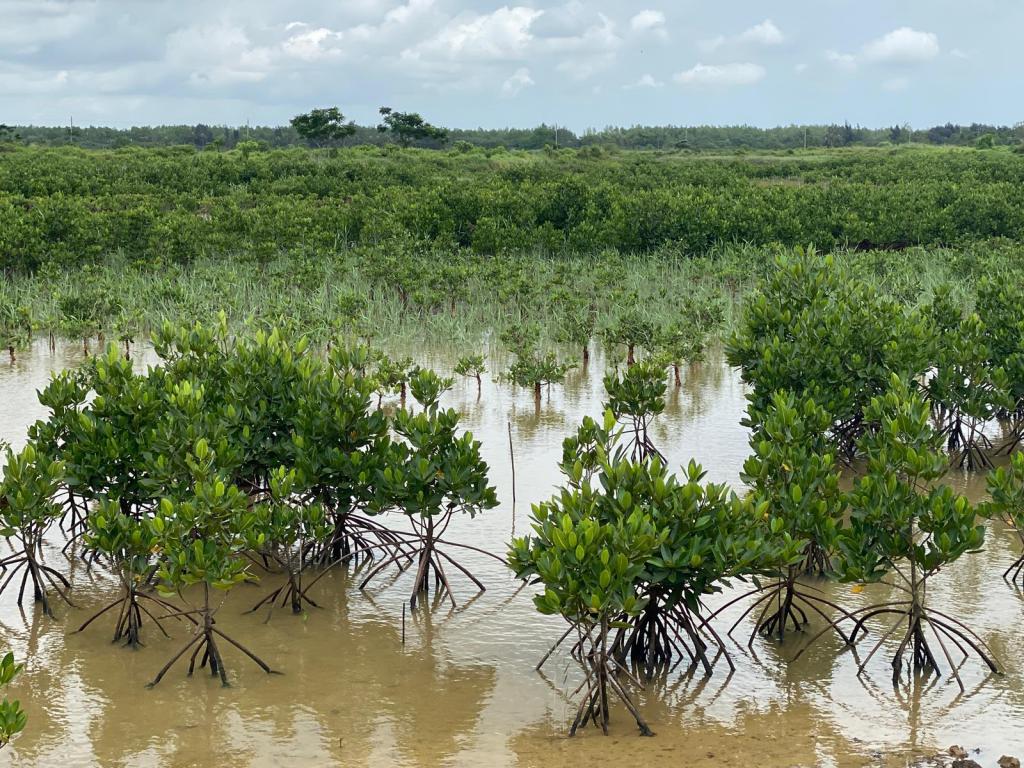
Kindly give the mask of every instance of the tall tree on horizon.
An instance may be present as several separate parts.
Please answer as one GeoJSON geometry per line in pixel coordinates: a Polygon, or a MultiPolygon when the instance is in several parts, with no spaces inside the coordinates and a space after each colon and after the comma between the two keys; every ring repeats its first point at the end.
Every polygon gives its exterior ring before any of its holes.
{"type": "Polygon", "coordinates": [[[382,133],[390,132],[403,147],[407,147],[415,141],[432,139],[443,143],[448,139],[448,131],[426,122],[418,113],[408,113],[398,112],[389,107],[381,107],[379,111],[382,117],[383,122],[376,127],[382,133]]]}
{"type": "Polygon", "coordinates": [[[309,113],[300,114],[291,119],[290,123],[304,140],[305,139],[311,146],[320,147],[329,142],[340,141],[356,132],[356,127],[353,121],[345,122],[345,115],[336,107],[312,109],[309,113]]]}

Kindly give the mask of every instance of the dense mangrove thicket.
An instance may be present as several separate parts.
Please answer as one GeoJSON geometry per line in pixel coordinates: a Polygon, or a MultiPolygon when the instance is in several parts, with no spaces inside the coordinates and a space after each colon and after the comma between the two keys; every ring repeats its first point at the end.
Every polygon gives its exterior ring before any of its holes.
{"type": "MultiPolygon", "coordinates": [[[[990,148],[997,145],[1019,147],[1024,140],[1024,126],[990,125],[982,123],[963,125],[950,123],[915,129],[903,124],[874,129],[847,124],[789,125],[764,128],[748,125],[716,126],[653,125],[611,126],[598,130],[589,129],[578,135],[567,127],[544,124],[531,128],[470,129],[446,128],[452,146],[464,152],[476,147],[538,150],[550,147],[588,147],[634,149],[753,150],[778,150],[859,145],[888,147],[910,143],[990,148]]],[[[293,125],[281,126],[177,125],[139,126],[123,129],[99,126],[0,126],[0,141],[19,141],[38,146],[78,146],[92,149],[126,147],[168,147],[187,144],[199,149],[232,149],[250,142],[266,147],[345,146],[388,143],[393,139],[372,126],[360,126],[343,122],[346,128],[337,135],[308,141],[293,125]]],[[[415,142],[415,146],[441,148],[445,144],[430,136],[415,142]]]]}
{"type": "Polygon", "coordinates": [[[186,148],[91,151],[73,149],[4,148],[0,165],[0,261],[7,270],[34,270],[47,263],[74,268],[118,253],[147,263],[182,264],[206,256],[268,260],[284,251],[333,252],[356,244],[367,246],[400,240],[435,249],[465,248],[486,255],[538,250],[547,253],[646,252],[669,246],[688,256],[728,243],[877,247],[960,243],[995,237],[1024,238],[1024,156],[1006,151],[911,149],[830,151],[787,155],[706,157],[651,153],[604,154],[600,151],[440,153],[391,147],[316,151],[299,150],[199,152],[186,148]]]}
{"type": "MultiPolygon", "coordinates": [[[[656,353],[682,364],[698,355],[705,338],[736,321],[735,306],[789,244],[814,243],[860,279],[866,315],[875,316],[878,333],[893,332],[886,315],[909,303],[937,328],[945,328],[951,313],[977,306],[992,315],[1013,310],[1000,289],[1021,281],[1024,159],[1011,153],[951,150],[845,151],[788,155],[697,157],[638,153],[603,156],[580,153],[454,153],[356,148],[342,150],[204,153],[183,149],[97,151],[19,148],[0,153],[0,341],[14,359],[38,331],[82,340],[87,349],[106,338],[130,343],[164,324],[204,321],[223,309],[236,329],[248,319],[288,327],[322,344],[339,334],[372,339],[430,337],[475,345],[485,333],[501,339],[520,361],[512,375],[528,387],[559,379],[564,364],[586,363],[591,339],[639,354],[656,353]],[[554,345],[573,352],[548,357],[554,345]],[[955,289],[936,293],[948,281],[955,289]]],[[[965,443],[978,441],[976,416],[962,403],[946,414],[965,443]]],[[[986,334],[994,355],[1013,343],[1012,333],[986,334]]],[[[934,384],[948,388],[959,371],[944,365],[934,384]]],[[[949,341],[970,335],[964,326],[949,341]]]]}

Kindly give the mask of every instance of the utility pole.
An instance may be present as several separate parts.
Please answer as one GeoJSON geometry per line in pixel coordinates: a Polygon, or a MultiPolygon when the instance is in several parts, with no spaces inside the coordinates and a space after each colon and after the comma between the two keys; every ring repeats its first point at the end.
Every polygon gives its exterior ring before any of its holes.
{"type": "Polygon", "coordinates": [[[805,126],[804,133],[804,149],[806,150],[808,147],[808,128],[809,127],[805,126]]]}
{"type": "Polygon", "coordinates": [[[73,115],[71,115],[70,118],[69,139],[72,144],[74,143],[74,130],[73,115]]]}
{"type": "Polygon", "coordinates": [[[557,124],[553,126],[554,130],[554,144],[556,150],[558,147],[558,128],[557,124]]]}

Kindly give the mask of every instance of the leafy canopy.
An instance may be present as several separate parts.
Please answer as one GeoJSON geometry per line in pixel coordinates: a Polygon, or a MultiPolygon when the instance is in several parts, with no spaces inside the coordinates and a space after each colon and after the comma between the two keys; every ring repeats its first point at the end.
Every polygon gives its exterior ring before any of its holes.
{"type": "Polygon", "coordinates": [[[432,140],[443,142],[448,139],[448,132],[425,121],[419,113],[409,112],[398,112],[389,107],[381,107],[379,111],[383,121],[377,126],[379,132],[392,134],[402,146],[408,146],[415,141],[432,140]]]}
{"type": "Polygon", "coordinates": [[[354,134],[357,129],[353,121],[346,122],[345,117],[337,107],[312,109],[309,113],[300,114],[292,118],[290,122],[300,136],[315,146],[320,146],[328,142],[336,142],[354,134]]]}

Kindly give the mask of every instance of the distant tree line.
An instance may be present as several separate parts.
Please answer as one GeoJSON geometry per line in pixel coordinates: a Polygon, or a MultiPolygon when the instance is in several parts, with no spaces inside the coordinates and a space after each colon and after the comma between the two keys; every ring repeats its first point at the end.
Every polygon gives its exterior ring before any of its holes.
{"type": "Polygon", "coordinates": [[[106,127],[0,126],[0,143],[14,141],[30,144],[53,145],[75,144],[87,148],[115,148],[125,146],[153,146],[192,145],[199,149],[233,149],[243,142],[255,142],[266,149],[298,146],[335,147],[367,144],[380,145],[396,142],[403,146],[438,148],[443,146],[524,149],[601,146],[628,149],[691,150],[782,150],[818,147],[877,146],[912,143],[980,147],[1024,144],[1024,122],[1009,127],[975,123],[969,125],[949,124],[917,129],[905,124],[879,128],[868,128],[849,124],[795,125],[766,128],[744,125],[722,126],[645,126],[592,128],[580,134],[556,125],[542,124],[533,128],[469,129],[445,129],[428,124],[420,115],[381,108],[382,122],[379,126],[359,126],[348,120],[335,106],[296,116],[288,126],[162,125],[119,129],[106,127]]]}

